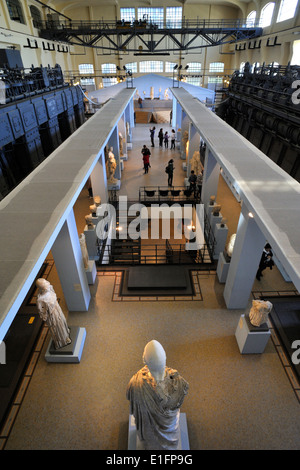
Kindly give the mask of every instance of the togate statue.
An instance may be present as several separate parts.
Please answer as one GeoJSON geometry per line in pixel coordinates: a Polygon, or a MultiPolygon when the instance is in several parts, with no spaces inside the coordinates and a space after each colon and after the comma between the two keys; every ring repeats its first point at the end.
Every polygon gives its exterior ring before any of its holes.
{"type": "Polygon", "coordinates": [[[186,158],[188,151],[188,147],[189,139],[188,141],[189,135],[188,131],[184,131],[181,142],[182,142],[183,154],[184,157],[186,158]]]}
{"type": "Polygon", "coordinates": [[[86,241],[84,233],[82,233],[79,235],[79,239],[82,255],[85,269],[88,269],[88,265],[89,257],[87,249],[86,241]]]}
{"type": "Polygon", "coordinates": [[[260,326],[267,321],[268,315],[271,311],[273,306],[271,302],[267,301],[259,300],[253,300],[252,302],[252,306],[249,313],[249,318],[252,325],[255,326],[259,327],[260,326]]]}
{"type": "Polygon", "coordinates": [[[191,171],[192,169],[196,175],[199,175],[201,172],[202,174],[203,166],[200,159],[200,153],[199,151],[195,151],[192,158],[190,162],[191,167],[191,171]]]}
{"type": "Polygon", "coordinates": [[[232,234],[230,238],[226,249],[227,253],[227,254],[230,258],[232,255],[235,242],[236,238],[236,234],[232,234]]]}
{"type": "Polygon", "coordinates": [[[51,284],[45,278],[38,278],[35,285],[38,287],[37,304],[37,308],[40,316],[45,322],[49,328],[53,341],[55,349],[59,349],[71,343],[70,334],[70,330],[68,327],[65,317],[57,300],[57,297],[51,284]]]}
{"type": "Polygon", "coordinates": [[[109,150],[108,154],[108,158],[106,163],[106,167],[108,182],[110,184],[115,184],[117,181],[114,177],[115,172],[117,164],[113,153],[113,149],[112,146],[109,150]]]}
{"type": "Polygon", "coordinates": [[[179,423],[180,407],[189,388],[188,383],[181,377],[177,371],[166,366],[166,354],[161,344],[155,340],[151,340],[145,347],[143,355],[143,361],[145,366],[136,373],[131,379],[127,387],[126,395],[130,403],[130,414],[134,415],[138,436],[145,450],[174,450],[178,449],[179,439],[179,423]]]}
{"type": "Polygon", "coordinates": [[[120,156],[123,156],[124,155],[123,150],[123,136],[121,132],[119,132],[119,146],[120,156]]]}

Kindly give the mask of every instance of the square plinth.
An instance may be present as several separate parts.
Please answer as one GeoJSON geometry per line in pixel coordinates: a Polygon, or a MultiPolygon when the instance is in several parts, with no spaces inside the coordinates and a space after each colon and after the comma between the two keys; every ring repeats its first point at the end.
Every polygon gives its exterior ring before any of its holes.
{"type": "Polygon", "coordinates": [[[266,324],[261,325],[260,327],[256,327],[251,324],[249,318],[242,314],[239,321],[236,331],[235,335],[241,354],[254,354],[261,353],[264,351],[270,336],[271,336],[271,332],[266,324]]]}
{"type": "Polygon", "coordinates": [[[53,340],[51,340],[46,351],[45,358],[47,362],[66,363],[79,363],[81,359],[84,344],[86,335],[86,329],[81,327],[76,327],[70,326],[70,337],[72,341],[69,345],[63,347],[57,350],[55,349],[53,344],[53,340]]]}
{"type": "MultiPolygon", "coordinates": [[[[133,415],[129,415],[128,443],[128,450],[144,450],[143,444],[141,442],[138,436],[136,428],[135,419],[133,415]]],[[[184,413],[180,413],[179,424],[179,430],[180,428],[178,447],[176,450],[190,450],[189,443],[186,414],[184,413]]]]}

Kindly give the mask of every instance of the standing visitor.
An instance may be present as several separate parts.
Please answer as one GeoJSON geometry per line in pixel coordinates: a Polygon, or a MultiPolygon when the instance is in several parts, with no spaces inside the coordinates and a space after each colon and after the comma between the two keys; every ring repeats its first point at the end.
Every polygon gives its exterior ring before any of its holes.
{"type": "Polygon", "coordinates": [[[172,186],[173,178],[173,174],[175,167],[174,169],[173,160],[172,158],[168,163],[168,165],[165,170],[168,175],[168,186],[172,186]]]}
{"type": "Polygon", "coordinates": [[[164,140],[165,148],[168,148],[168,144],[169,136],[167,131],[166,131],[164,136],[164,140]]]}
{"type": "Polygon", "coordinates": [[[150,157],[151,153],[149,149],[148,149],[146,145],[143,145],[142,151],[141,152],[143,156],[142,159],[143,159],[144,169],[144,174],[148,173],[148,170],[150,166],[150,157]]]}
{"type": "Polygon", "coordinates": [[[154,144],[155,126],[154,125],[154,127],[150,129],[151,146],[152,147],[156,146],[154,144]]]}
{"type": "Polygon", "coordinates": [[[163,145],[163,140],[164,136],[163,132],[163,128],[161,128],[158,134],[159,142],[159,146],[162,147],[163,145]]]}
{"type": "Polygon", "coordinates": [[[176,130],[172,129],[171,134],[171,147],[169,148],[174,149],[175,149],[175,131],[176,130]]]}

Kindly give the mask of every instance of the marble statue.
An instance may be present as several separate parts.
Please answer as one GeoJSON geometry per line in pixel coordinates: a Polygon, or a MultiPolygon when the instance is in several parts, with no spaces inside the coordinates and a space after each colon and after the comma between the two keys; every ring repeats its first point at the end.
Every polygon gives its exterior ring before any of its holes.
{"type": "Polygon", "coordinates": [[[167,100],[169,99],[168,90],[168,89],[167,87],[164,93],[164,99],[167,100]]]}
{"type": "Polygon", "coordinates": [[[273,306],[271,302],[267,301],[259,300],[253,300],[252,302],[252,306],[249,313],[249,318],[252,325],[255,326],[259,327],[260,326],[267,321],[268,315],[271,311],[273,306]]]}
{"type": "Polygon", "coordinates": [[[117,164],[113,153],[113,149],[112,146],[109,150],[108,154],[108,158],[106,163],[106,167],[108,182],[110,184],[114,184],[118,181],[114,177],[115,172],[117,164]]]}
{"type": "Polygon", "coordinates": [[[203,170],[203,166],[200,160],[200,153],[199,151],[195,151],[192,158],[190,163],[191,165],[191,170],[193,170],[195,174],[195,175],[199,175],[202,171],[203,170]]]}
{"type": "Polygon", "coordinates": [[[188,145],[188,141],[189,135],[188,131],[184,131],[182,138],[182,142],[183,154],[185,158],[187,154],[188,145]]]}
{"type": "Polygon", "coordinates": [[[49,328],[53,341],[55,349],[59,349],[71,343],[70,334],[70,330],[67,324],[66,319],[58,302],[57,297],[51,284],[45,278],[38,278],[35,285],[38,287],[37,302],[37,308],[40,316],[49,328]]]}
{"type": "Polygon", "coordinates": [[[93,216],[94,214],[96,215],[97,208],[96,204],[92,204],[94,205],[90,205],[89,208],[93,216]]]}
{"type": "Polygon", "coordinates": [[[236,234],[232,234],[230,238],[226,249],[227,253],[228,256],[231,257],[233,252],[235,242],[236,238],[236,234]]]}
{"type": "Polygon", "coordinates": [[[154,88],[152,85],[150,88],[150,97],[152,101],[154,98],[154,88]]]}
{"type": "Polygon", "coordinates": [[[227,221],[227,219],[223,217],[220,223],[220,224],[222,228],[226,225],[227,221]]]}
{"type": "Polygon", "coordinates": [[[138,436],[143,446],[144,450],[174,450],[178,449],[179,437],[179,425],[180,407],[182,404],[185,396],[188,392],[189,386],[183,377],[175,370],[166,366],[166,354],[161,344],[155,340],[151,340],[145,347],[143,355],[143,361],[145,366],[134,375],[129,382],[126,393],[127,398],[130,402],[130,413],[134,416],[138,436]]]}
{"type": "Polygon", "coordinates": [[[93,220],[91,214],[90,215],[86,215],[85,218],[86,224],[88,228],[88,230],[93,230],[94,228],[93,220]]]}
{"type": "Polygon", "coordinates": [[[119,132],[119,146],[120,156],[123,156],[124,155],[123,150],[123,136],[121,132],[119,132]]]}
{"type": "Polygon", "coordinates": [[[221,205],[219,204],[215,204],[213,208],[212,212],[214,216],[218,216],[220,212],[221,208],[221,205]]]}
{"type": "Polygon", "coordinates": [[[82,233],[79,235],[79,239],[82,255],[85,269],[88,269],[88,264],[89,258],[87,248],[86,241],[84,233],[82,233]]]}
{"type": "Polygon", "coordinates": [[[214,205],[215,203],[215,197],[213,194],[211,197],[210,195],[209,205],[214,205]]]}
{"type": "Polygon", "coordinates": [[[101,197],[99,196],[94,196],[94,202],[96,206],[97,207],[101,205],[101,197]]]}

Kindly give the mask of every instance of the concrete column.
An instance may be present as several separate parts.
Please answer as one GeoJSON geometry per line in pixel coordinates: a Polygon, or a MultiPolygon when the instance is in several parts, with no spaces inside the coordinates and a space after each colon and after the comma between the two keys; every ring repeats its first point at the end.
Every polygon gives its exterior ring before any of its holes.
{"type": "Polygon", "coordinates": [[[206,208],[209,203],[210,197],[217,194],[218,184],[219,181],[220,167],[212,153],[206,148],[205,160],[204,164],[203,179],[202,187],[201,198],[206,208]]]}
{"type": "Polygon", "coordinates": [[[251,291],[262,253],[266,240],[263,234],[257,224],[255,218],[249,216],[249,212],[245,204],[243,204],[238,225],[236,238],[223,294],[227,307],[231,309],[242,309],[247,307],[251,291]]]}
{"type": "Polygon", "coordinates": [[[116,125],[109,139],[108,145],[109,149],[111,146],[113,149],[113,153],[117,164],[115,173],[114,177],[119,180],[121,180],[121,168],[119,150],[119,143],[118,126],[116,125]]]}
{"type": "Polygon", "coordinates": [[[91,297],[83,261],[78,234],[74,213],[72,209],[54,243],[51,249],[65,298],[69,311],[87,311],[91,297]]]}
{"type": "Polygon", "coordinates": [[[91,181],[93,193],[94,196],[100,196],[102,204],[108,202],[107,176],[106,174],[105,157],[103,150],[90,176],[91,177],[91,181]]]}
{"type": "Polygon", "coordinates": [[[190,162],[192,158],[195,151],[199,151],[200,149],[200,136],[198,132],[195,128],[193,124],[194,123],[189,123],[189,146],[186,163],[187,165],[187,179],[190,175],[191,170],[190,166],[190,162]]]}

